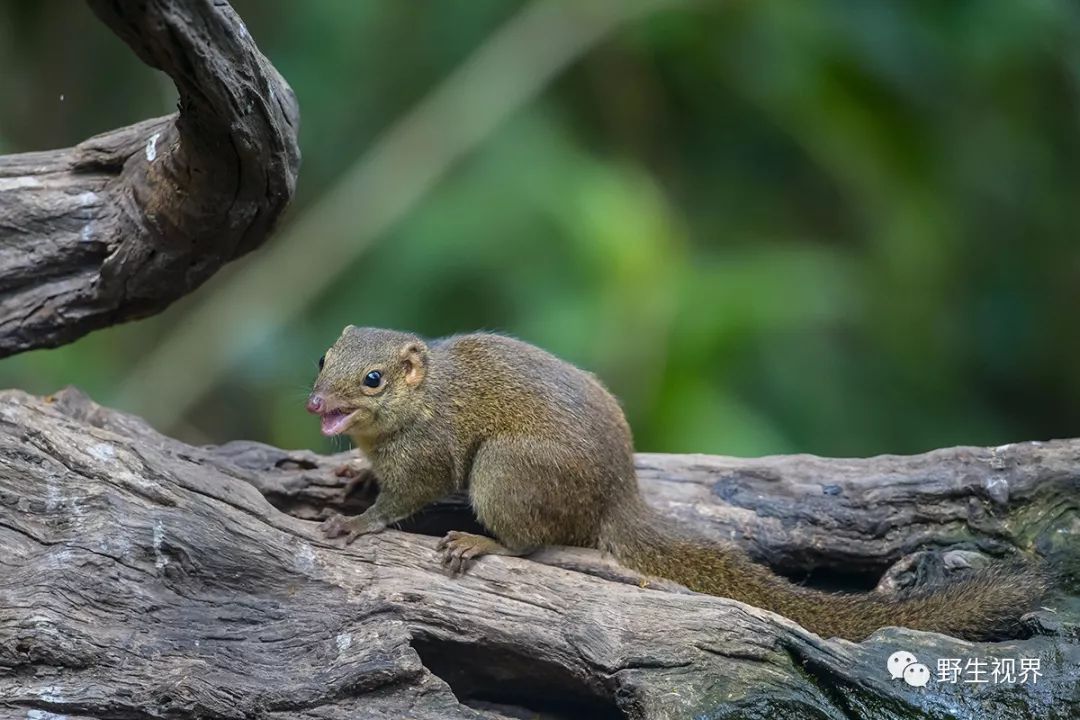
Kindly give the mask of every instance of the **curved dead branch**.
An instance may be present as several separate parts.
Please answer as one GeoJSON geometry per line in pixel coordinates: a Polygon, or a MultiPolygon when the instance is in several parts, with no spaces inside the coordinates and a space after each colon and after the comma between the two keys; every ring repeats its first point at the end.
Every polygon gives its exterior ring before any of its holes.
{"type": "Polygon", "coordinates": [[[169,74],[180,94],[180,112],[99,135],[69,149],[0,156],[0,356],[67,343],[95,329],[156,313],[206,280],[225,263],[259,246],[267,237],[293,194],[299,163],[297,102],[289,86],[260,52],[238,16],[227,3],[208,0],[88,0],[95,13],[148,64],[169,74]]]}

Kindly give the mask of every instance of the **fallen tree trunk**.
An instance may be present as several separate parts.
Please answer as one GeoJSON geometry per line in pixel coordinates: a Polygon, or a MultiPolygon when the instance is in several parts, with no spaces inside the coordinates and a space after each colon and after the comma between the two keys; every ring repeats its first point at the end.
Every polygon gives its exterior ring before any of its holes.
{"type": "MultiPolygon", "coordinates": [[[[1001,643],[969,643],[934,634],[884,628],[862,644],[820,638],[776,615],[728,600],[661,586],[639,587],[633,573],[614,571],[592,552],[548,550],[537,560],[486,557],[461,579],[442,574],[431,536],[395,531],[362,538],[346,549],[322,539],[313,523],[279,511],[267,499],[299,516],[316,517],[333,508],[359,508],[370,492],[347,495],[332,468],[344,458],[283,451],[248,442],[199,449],[159,435],[135,418],[101,408],[71,390],[44,401],[13,390],[0,396],[0,704],[8,716],[35,718],[352,718],[690,718],[1075,718],[1080,708],[1075,672],[1080,657],[1074,595],[1065,594],[1027,620],[1032,637],[1001,643]],[[896,650],[911,651],[935,673],[938,659],[1039,659],[1038,682],[943,683],[918,688],[890,678],[885,661],[896,650]]],[[[929,543],[944,548],[960,538],[990,554],[1037,546],[1053,555],[1076,558],[1080,440],[985,449],[953,449],[916,457],[845,461],[798,457],[746,461],[698,456],[640,456],[641,483],[651,503],[708,533],[730,535],[783,566],[808,558],[820,567],[882,568],[929,543]]],[[[451,500],[411,524],[420,529],[461,522],[462,506],[451,500]]]]}
{"type": "Polygon", "coordinates": [[[88,0],[95,13],[149,65],[166,72],[175,82],[180,98],[180,112],[99,135],[69,149],[0,156],[0,357],[26,350],[68,343],[92,330],[156,313],[204,282],[225,263],[261,245],[293,195],[299,163],[297,103],[290,87],[258,50],[243,23],[227,3],[208,0],[88,0]]]}
{"type": "MultiPolygon", "coordinates": [[[[945,450],[918,457],[839,461],[799,456],[746,461],[702,456],[639,455],[641,485],[649,502],[707,535],[732,539],[781,572],[824,587],[890,592],[938,579],[993,557],[1038,553],[1063,568],[1063,593],[1025,620],[1029,638],[977,645],[926,633],[884,628],[862,644],[820,638],[771,613],[634,574],[588,550],[547,549],[528,559],[485,557],[464,578],[447,578],[434,556],[434,534],[475,524],[462,498],[449,498],[394,531],[363,538],[347,548],[322,540],[313,521],[333,510],[359,512],[377,491],[363,465],[354,463],[352,483],[332,472],[347,457],[284,451],[250,442],[198,449],[161,436],[137,419],[99,407],[69,390],[46,400],[15,392],[0,393],[0,716],[43,720],[67,718],[800,718],[1075,718],[1080,712],[1075,670],[1080,663],[1076,566],[1080,518],[1080,441],[945,450]],[[885,659],[896,650],[910,651],[933,669],[943,659],[990,661],[1039,661],[1037,681],[910,685],[889,676],[885,659]]],[[[72,149],[0,157],[0,355],[66,343],[95,328],[157,312],[266,238],[294,190],[298,161],[296,100],[227,4],[210,0],[89,0],[96,14],[147,63],[170,74],[181,95],[181,112],[95,137],[72,149]]]]}
{"type": "MultiPolygon", "coordinates": [[[[871,588],[885,573],[889,589],[936,580],[983,557],[1037,552],[1076,575],[1080,530],[1080,440],[1048,443],[1033,442],[992,448],[954,447],[917,456],[883,456],[867,459],[828,459],[807,455],[743,459],[701,455],[637,454],[637,469],[643,493],[652,504],[709,537],[739,542],[751,555],[785,574],[849,589],[871,588]],[[948,549],[935,571],[927,550],[948,549]],[[897,571],[919,569],[918,577],[897,578],[897,571]]],[[[349,514],[361,512],[374,498],[373,482],[365,486],[366,465],[347,453],[328,460],[332,464],[350,464],[361,492],[345,494],[345,481],[327,483],[326,459],[304,451],[288,453],[268,446],[245,442],[225,444],[214,452],[260,472],[252,481],[278,508],[302,518],[322,519],[329,509],[349,514]],[[271,472],[276,468],[312,469],[298,474],[271,472]]],[[[404,525],[408,530],[436,534],[474,522],[466,499],[454,496],[404,525]]]]}

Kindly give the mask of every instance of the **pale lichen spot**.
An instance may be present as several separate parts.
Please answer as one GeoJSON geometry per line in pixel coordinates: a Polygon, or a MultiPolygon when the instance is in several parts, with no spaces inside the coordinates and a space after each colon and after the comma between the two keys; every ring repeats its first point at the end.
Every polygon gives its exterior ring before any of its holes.
{"type": "Polygon", "coordinates": [[[90,447],[88,451],[94,457],[102,461],[109,461],[116,457],[116,453],[115,449],[110,443],[99,443],[90,447]]]}
{"type": "Polygon", "coordinates": [[[42,700],[51,703],[63,703],[66,701],[58,689],[55,685],[51,685],[39,690],[35,694],[42,700]]]}
{"type": "Polygon", "coordinates": [[[160,132],[152,134],[146,143],[146,157],[148,162],[152,162],[156,159],[157,153],[156,145],[161,134],[160,132]]]}
{"type": "Polygon", "coordinates": [[[335,641],[339,651],[344,652],[350,648],[353,640],[351,634],[345,633],[336,635],[335,641]]]}
{"type": "Polygon", "coordinates": [[[44,563],[44,567],[54,571],[70,567],[73,563],[75,559],[74,555],[70,550],[64,549],[51,551],[46,557],[44,563]]]}
{"type": "Polygon", "coordinates": [[[163,551],[165,532],[163,523],[160,519],[155,521],[153,532],[153,547],[155,555],[155,566],[158,570],[162,570],[167,566],[169,561],[163,551]]]}
{"type": "Polygon", "coordinates": [[[42,710],[32,709],[27,711],[26,720],[68,720],[68,715],[57,714],[42,710]]]}
{"type": "Polygon", "coordinates": [[[303,572],[310,572],[316,568],[316,556],[314,551],[310,545],[306,543],[301,543],[296,554],[296,568],[303,572]]]}
{"type": "Polygon", "coordinates": [[[1007,479],[1001,476],[990,476],[985,481],[984,486],[988,495],[997,503],[1001,505],[1007,504],[1009,497],[1009,487],[1007,479]]]}
{"type": "Polygon", "coordinates": [[[45,507],[46,511],[51,513],[60,509],[64,502],[64,497],[61,488],[57,482],[51,478],[47,481],[46,490],[45,507]]]}

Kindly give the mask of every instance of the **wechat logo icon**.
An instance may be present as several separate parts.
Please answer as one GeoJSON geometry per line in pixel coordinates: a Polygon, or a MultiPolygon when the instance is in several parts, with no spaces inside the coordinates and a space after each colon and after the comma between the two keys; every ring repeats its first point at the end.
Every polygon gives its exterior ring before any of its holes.
{"type": "Polygon", "coordinates": [[[907,684],[916,687],[925,687],[930,681],[930,670],[925,664],[919,663],[917,659],[912,653],[905,651],[896,651],[887,659],[887,668],[893,680],[902,678],[907,684]]]}

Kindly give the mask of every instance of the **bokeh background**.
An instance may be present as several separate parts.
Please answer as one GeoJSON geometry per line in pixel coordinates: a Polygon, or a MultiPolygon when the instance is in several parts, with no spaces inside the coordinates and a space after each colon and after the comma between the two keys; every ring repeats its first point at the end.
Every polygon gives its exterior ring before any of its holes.
{"type": "MultiPolygon", "coordinates": [[[[70,346],[0,360],[0,384],[42,393],[75,383],[97,400],[142,414],[164,431],[198,443],[250,438],[289,447],[330,448],[301,406],[318,357],[346,323],[392,326],[433,336],[482,328],[510,332],[597,372],[623,400],[641,450],[749,455],[794,452],[858,455],[1080,435],[1080,6],[1073,2],[909,2],[737,0],[663,3],[547,2],[547,8],[504,0],[447,2],[238,0],[233,3],[266,55],[292,84],[301,103],[303,167],[297,197],[276,238],[158,317],[93,334],[70,346]],[[612,28],[573,47],[565,41],[606,11],[612,28]],[[262,260],[317,239],[320,248],[284,264],[262,260]],[[414,124],[429,128],[426,143],[402,144],[414,124]]],[[[0,153],[70,146],[93,134],[175,109],[176,93],[166,77],[142,65],[82,4],[68,0],[0,0],[0,153]]]]}

